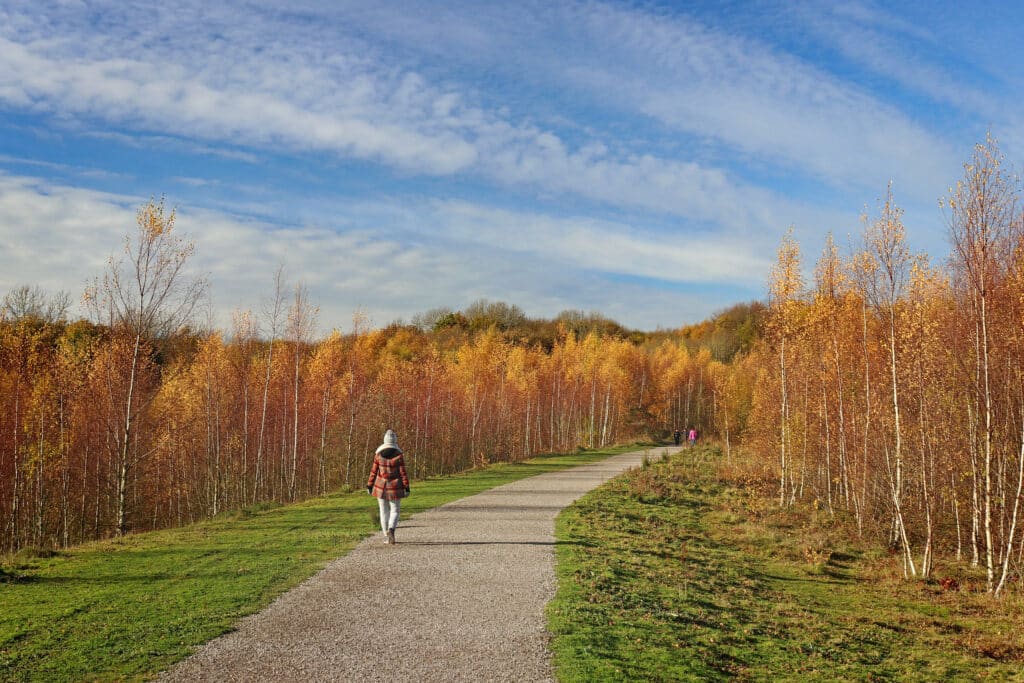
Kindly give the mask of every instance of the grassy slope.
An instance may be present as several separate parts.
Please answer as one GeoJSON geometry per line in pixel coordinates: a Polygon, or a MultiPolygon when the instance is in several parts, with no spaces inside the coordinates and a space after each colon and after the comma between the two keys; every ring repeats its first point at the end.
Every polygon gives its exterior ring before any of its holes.
{"type": "Polygon", "coordinates": [[[559,678],[564,681],[854,680],[859,681],[1024,680],[1024,639],[1020,627],[1024,606],[1018,596],[995,604],[990,598],[964,591],[944,593],[935,585],[905,582],[879,577],[879,567],[893,565],[843,541],[826,514],[812,510],[780,512],[773,504],[717,479],[710,464],[714,451],[699,448],[616,480],[581,499],[558,520],[559,590],[548,611],[559,678]]]}
{"type": "MultiPolygon", "coordinates": [[[[274,508],[266,506],[178,529],[142,534],[83,546],[49,557],[32,557],[24,553],[0,567],[0,681],[55,680],[126,680],[146,678],[188,655],[194,647],[229,630],[240,617],[257,611],[286,589],[293,587],[374,531],[372,499],[362,493],[331,495],[299,504],[274,508]]],[[[402,504],[405,516],[521,478],[594,461],[628,448],[563,456],[548,456],[513,465],[497,465],[461,475],[413,482],[413,495],[402,504]]]]}

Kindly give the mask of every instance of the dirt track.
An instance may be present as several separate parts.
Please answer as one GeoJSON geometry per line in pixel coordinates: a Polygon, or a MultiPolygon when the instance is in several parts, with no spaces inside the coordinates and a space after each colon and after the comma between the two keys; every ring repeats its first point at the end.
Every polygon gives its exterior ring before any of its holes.
{"type": "MultiPolygon", "coordinates": [[[[259,613],[241,621],[236,630],[201,647],[196,654],[160,677],[167,681],[552,681],[544,608],[555,592],[553,521],[561,509],[604,481],[642,462],[643,450],[589,465],[521,480],[401,520],[397,546],[386,546],[380,536],[371,537],[259,613]]],[[[647,452],[653,459],[672,449],[658,447],[647,452]]]]}

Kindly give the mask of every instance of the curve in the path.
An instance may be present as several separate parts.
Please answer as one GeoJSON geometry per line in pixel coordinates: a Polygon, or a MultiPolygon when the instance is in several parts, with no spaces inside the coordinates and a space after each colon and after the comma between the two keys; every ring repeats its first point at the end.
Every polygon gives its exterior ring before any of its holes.
{"type": "Polygon", "coordinates": [[[554,521],[559,512],[586,492],[641,462],[644,455],[658,459],[671,448],[653,448],[612,457],[597,463],[524,479],[415,515],[399,523],[397,545],[387,546],[380,537],[371,537],[259,613],[241,620],[234,631],[210,642],[159,678],[164,681],[552,681],[544,608],[555,592],[554,521]]]}

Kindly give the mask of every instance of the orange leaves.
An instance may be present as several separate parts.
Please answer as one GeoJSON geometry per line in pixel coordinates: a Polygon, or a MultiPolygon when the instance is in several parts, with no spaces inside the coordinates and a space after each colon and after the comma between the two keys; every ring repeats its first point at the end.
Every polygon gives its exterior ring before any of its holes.
{"type": "Polygon", "coordinates": [[[0,320],[0,447],[18,452],[16,486],[12,458],[0,459],[0,510],[10,510],[15,487],[22,501],[29,482],[41,492],[35,507],[20,507],[17,525],[0,518],[0,527],[19,529],[9,544],[27,542],[29,522],[42,518],[40,533],[65,536],[70,543],[110,534],[119,528],[143,530],[188,522],[264,500],[298,499],[356,482],[385,427],[396,429],[415,477],[459,470],[486,461],[518,459],[537,453],[611,444],[639,437],[658,437],[688,421],[709,437],[726,418],[734,433],[740,430],[745,382],[738,378],[727,391],[729,368],[712,360],[710,351],[689,352],[682,340],[663,337],[647,345],[594,331],[564,333],[549,342],[530,344],[496,328],[433,332],[402,326],[304,340],[297,326],[272,340],[259,338],[253,315],[237,313],[231,334],[170,335],[158,347],[122,328],[76,322],[26,343],[29,328],[0,320]]]}

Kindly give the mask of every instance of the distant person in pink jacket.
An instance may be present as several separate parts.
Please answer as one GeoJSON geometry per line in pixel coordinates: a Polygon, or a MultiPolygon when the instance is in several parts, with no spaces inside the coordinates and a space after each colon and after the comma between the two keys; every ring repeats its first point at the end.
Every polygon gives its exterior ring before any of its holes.
{"type": "Polygon", "coordinates": [[[688,434],[688,438],[690,447],[693,447],[695,444],[698,436],[697,431],[694,427],[690,427],[688,434]]]}

